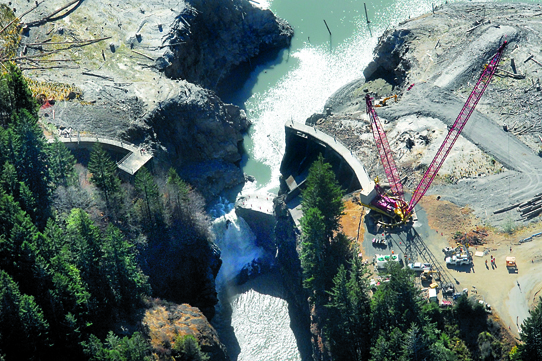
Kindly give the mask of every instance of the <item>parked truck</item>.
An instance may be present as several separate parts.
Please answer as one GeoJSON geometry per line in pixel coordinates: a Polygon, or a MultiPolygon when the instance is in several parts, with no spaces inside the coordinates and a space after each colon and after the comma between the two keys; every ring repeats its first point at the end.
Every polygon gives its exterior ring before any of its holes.
{"type": "Polygon", "coordinates": [[[428,297],[430,301],[437,302],[438,304],[437,290],[434,288],[429,288],[428,293],[428,297]]]}
{"type": "Polygon", "coordinates": [[[470,259],[467,255],[463,254],[461,255],[456,255],[449,257],[447,257],[445,261],[447,265],[447,266],[462,265],[468,265],[472,264],[470,259]]]}
{"type": "Polygon", "coordinates": [[[509,256],[507,257],[506,258],[506,266],[510,274],[511,273],[515,273],[517,272],[517,268],[516,259],[517,258],[509,256]]]}

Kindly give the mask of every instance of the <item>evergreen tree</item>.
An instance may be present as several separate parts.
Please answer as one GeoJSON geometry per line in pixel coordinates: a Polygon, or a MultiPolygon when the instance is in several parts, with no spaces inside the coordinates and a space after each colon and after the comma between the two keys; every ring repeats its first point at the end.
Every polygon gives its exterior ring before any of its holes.
{"type": "Polygon", "coordinates": [[[173,167],[168,170],[167,183],[168,187],[168,191],[170,195],[169,198],[173,203],[172,208],[175,209],[180,207],[188,202],[188,197],[190,190],[189,185],[181,179],[173,167]]]}
{"type": "Polygon", "coordinates": [[[145,167],[142,167],[137,173],[135,179],[135,187],[138,194],[143,203],[144,214],[147,221],[148,226],[152,228],[161,217],[159,217],[160,207],[160,201],[158,187],[155,182],[153,177],[145,167]]]}
{"type": "Polygon", "coordinates": [[[50,173],[51,181],[55,187],[62,186],[66,187],[75,183],[76,175],[74,166],[76,162],[75,158],[65,145],[56,138],[55,141],[47,148],[48,162],[50,173]]]}
{"type": "Polygon", "coordinates": [[[25,110],[30,113],[33,117],[37,117],[37,113],[38,107],[24,78],[20,69],[14,63],[4,63],[7,68],[7,72],[0,77],[0,126],[6,127],[11,122],[13,114],[18,114],[21,110],[25,110]]]}
{"type": "Polygon", "coordinates": [[[306,188],[302,192],[302,209],[304,213],[311,208],[315,208],[319,209],[323,217],[323,221],[325,226],[325,235],[327,239],[332,239],[334,232],[339,231],[340,225],[339,221],[344,212],[344,205],[342,200],[343,192],[338,183],[332,170],[330,164],[324,162],[324,157],[320,154],[315,162],[311,166],[306,181],[306,188]]]}
{"type": "MultiPolygon", "coordinates": [[[[80,272],[83,281],[88,285],[88,289],[91,295],[89,309],[94,312],[93,318],[107,317],[114,306],[112,290],[107,281],[105,271],[101,266],[101,261],[103,253],[102,248],[103,241],[98,229],[91,220],[87,213],[79,209],[73,209],[67,220],[66,232],[70,243],[70,248],[75,265],[80,272]]],[[[103,319],[102,322],[107,323],[107,319],[103,319]]]]}
{"type": "Polygon", "coordinates": [[[106,337],[105,344],[101,342],[99,338],[94,335],[90,335],[89,340],[82,343],[85,352],[91,361],[149,361],[154,359],[150,355],[150,345],[139,332],[135,332],[131,337],[126,336],[122,338],[118,337],[111,330],[106,337]]]}
{"type": "Polygon", "coordinates": [[[135,248],[125,239],[120,230],[110,224],[107,229],[103,245],[102,268],[108,280],[109,285],[113,291],[115,303],[119,307],[129,312],[138,306],[141,293],[149,293],[146,277],[140,270],[136,262],[135,248]]]}
{"type": "MultiPolygon", "coordinates": [[[[50,215],[50,190],[49,185],[50,177],[47,165],[46,142],[42,132],[37,124],[37,119],[26,110],[22,110],[19,114],[14,116],[14,121],[8,130],[11,134],[8,147],[11,155],[10,163],[14,164],[17,172],[18,180],[26,185],[31,193],[34,200],[36,208],[32,209],[25,209],[30,215],[36,224],[41,228],[45,226],[47,219],[50,215]]],[[[23,205],[29,202],[23,202],[23,205]]]]}
{"type": "Polygon", "coordinates": [[[89,171],[92,173],[91,181],[102,193],[108,209],[111,209],[116,196],[120,190],[120,181],[117,175],[117,167],[115,163],[98,142],[94,146],[90,156],[90,160],[88,166],[89,171]]]}
{"type": "Polygon", "coordinates": [[[412,324],[410,328],[405,332],[403,336],[402,353],[400,360],[408,360],[431,361],[435,360],[431,352],[431,344],[427,341],[427,337],[422,331],[420,327],[416,324],[412,324]]]}
{"type": "Polygon", "coordinates": [[[331,343],[331,350],[335,360],[369,360],[371,340],[370,315],[370,302],[367,278],[369,273],[366,267],[361,264],[359,258],[355,257],[352,262],[350,271],[347,271],[344,265],[340,266],[336,275],[333,280],[334,286],[329,293],[331,301],[325,306],[329,308],[328,322],[325,327],[331,343]]]}
{"type": "Polygon", "coordinates": [[[401,268],[399,264],[389,262],[387,270],[390,274],[389,282],[382,283],[374,294],[372,300],[371,309],[373,329],[377,335],[380,329],[387,333],[396,328],[403,332],[407,331],[413,323],[423,325],[423,319],[421,309],[421,305],[422,299],[420,295],[420,291],[414,284],[411,270],[401,268]]]}
{"type": "Polygon", "coordinates": [[[16,170],[14,166],[10,162],[6,160],[3,166],[2,170],[0,174],[0,188],[4,190],[9,195],[15,196],[18,189],[18,183],[16,170]]]}
{"type": "Polygon", "coordinates": [[[314,292],[316,299],[325,297],[324,293],[326,281],[326,271],[325,254],[327,241],[326,237],[324,220],[320,210],[317,208],[308,208],[304,213],[300,221],[302,233],[301,237],[302,241],[301,250],[301,264],[303,271],[303,286],[308,289],[314,292]]]}
{"type": "Polygon", "coordinates": [[[174,359],[180,361],[205,361],[209,360],[209,356],[201,351],[201,347],[195,337],[191,335],[186,335],[184,336],[178,335],[173,346],[172,351],[174,359]]]}
{"type": "Polygon", "coordinates": [[[530,316],[522,323],[520,338],[522,342],[518,346],[519,359],[524,361],[531,360],[542,360],[542,297],[539,297],[538,304],[530,313],[530,316]]]}
{"type": "Polygon", "coordinates": [[[4,271],[0,269],[0,326],[0,351],[10,359],[33,360],[38,360],[41,353],[47,350],[48,346],[47,338],[48,328],[48,324],[44,317],[41,309],[36,303],[33,296],[21,294],[17,285],[9,275],[4,271]]]}

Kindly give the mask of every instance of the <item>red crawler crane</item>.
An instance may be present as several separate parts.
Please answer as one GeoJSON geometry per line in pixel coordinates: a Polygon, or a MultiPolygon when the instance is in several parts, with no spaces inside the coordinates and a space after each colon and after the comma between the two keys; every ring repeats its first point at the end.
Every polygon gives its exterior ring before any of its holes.
{"type": "Polygon", "coordinates": [[[499,48],[489,64],[485,68],[482,74],[450,130],[415,191],[408,205],[406,203],[403,196],[403,189],[390,147],[369,95],[366,96],[367,113],[369,114],[374,137],[387,178],[391,188],[392,195],[386,194],[376,181],[377,195],[369,207],[394,218],[399,215],[400,220],[396,223],[406,223],[410,217],[414,208],[427,191],[463,129],[496,71],[507,42],[505,41],[499,48]]]}

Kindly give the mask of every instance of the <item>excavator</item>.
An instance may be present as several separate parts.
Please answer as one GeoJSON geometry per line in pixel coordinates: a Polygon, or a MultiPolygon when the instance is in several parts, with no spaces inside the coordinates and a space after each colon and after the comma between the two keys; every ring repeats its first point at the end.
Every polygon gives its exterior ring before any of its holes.
{"type": "Polygon", "coordinates": [[[369,94],[366,95],[366,110],[369,116],[373,135],[390,188],[387,192],[379,183],[378,178],[375,179],[375,186],[376,194],[372,200],[364,205],[379,214],[383,215],[378,222],[381,226],[393,227],[405,224],[411,220],[414,208],[427,191],[470,117],[496,71],[507,43],[505,40],[490,61],[485,67],[479,79],[443,142],[412,195],[409,204],[405,201],[403,188],[390,146],[369,94]]]}

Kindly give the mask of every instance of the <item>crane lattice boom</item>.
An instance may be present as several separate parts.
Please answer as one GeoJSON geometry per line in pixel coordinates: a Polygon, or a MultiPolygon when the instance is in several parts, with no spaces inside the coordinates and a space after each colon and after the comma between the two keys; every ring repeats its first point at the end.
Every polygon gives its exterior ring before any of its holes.
{"type": "Polygon", "coordinates": [[[450,129],[444,141],[413,194],[408,207],[407,216],[412,210],[427,191],[464,127],[485,90],[497,69],[500,60],[507,42],[505,41],[500,47],[495,55],[489,64],[485,69],[462,109],[456,120],[450,129]]]}
{"type": "Polygon", "coordinates": [[[390,147],[386,136],[372,103],[371,97],[367,94],[366,97],[366,108],[369,115],[373,134],[383,167],[392,191],[394,195],[403,199],[403,187],[400,181],[399,174],[393,158],[393,154],[390,147]]]}

